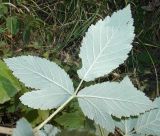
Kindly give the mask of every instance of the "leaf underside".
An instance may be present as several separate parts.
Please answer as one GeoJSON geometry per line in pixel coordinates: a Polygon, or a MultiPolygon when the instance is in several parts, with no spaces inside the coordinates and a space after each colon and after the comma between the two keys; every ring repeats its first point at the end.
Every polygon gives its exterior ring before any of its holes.
{"type": "Polygon", "coordinates": [[[136,118],[131,118],[123,119],[120,121],[115,121],[115,123],[116,127],[117,127],[122,131],[124,135],[129,136],[133,135],[132,134],[132,131],[134,128],[137,122],[137,118],[135,117],[136,118]]]}
{"type": "Polygon", "coordinates": [[[135,129],[137,133],[150,135],[159,136],[160,134],[160,97],[158,98],[154,101],[154,103],[158,108],[159,109],[155,109],[150,111],[143,114],[138,117],[137,123],[135,127],[135,129]]]}
{"type": "Polygon", "coordinates": [[[34,136],[33,131],[31,126],[26,119],[23,118],[21,119],[17,122],[17,125],[13,132],[13,136],[34,136]]]}
{"type": "MultiPolygon", "coordinates": [[[[137,131],[137,135],[142,134],[160,135],[159,126],[160,128],[160,110],[158,109],[150,110],[160,105],[160,100],[158,99],[153,103],[141,92],[134,87],[128,77],[125,77],[123,81],[119,83],[113,82],[107,82],[94,85],[82,89],[77,95],[79,104],[82,110],[85,115],[110,132],[114,132],[116,125],[127,135],[130,135],[133,128],[137,131]],[[113,115],[119,118],[123,117],[138,116],[140,113],[144,113],[139,116],[138,119],[133,119],[123,120],[116,124],[112,117],[113,115]]],[[[128,6],[124,9],[114,13],[111,17],[107,17],[103,20],[99,20],[96,24],[91,26],[83,39],[79,57],[82,59],[82,68],[78,72],[79,77],[83,80],[90,81],[111,72],[121,64],[122,64],[127,57],[132,47],[131,44],[134,38],[134,33],[133,20],[131,15],[130,6],[128,6]]],[[[14,58],[5,59],[6,63],[13,72],[16,77],[27,86],[33,88],[34,90],[23,95],[20,99],[22,103],[36,109],[43,109],[43,110],[56,108],[67,100],[72,95],[74,90],[72,81],[71,80],[64,70],[63,70],[56,64],[45,59],[33,56],[22,56],[14,58]]],[[[34,136],[30,124],[24,119],[22,119],[17,122],[17,126],[14,130],[13,136],[34,136]]],[[[54,136],[59,130],[50,125],[46,125],[43,130],[40,130],[40,135],[45,136],[52,134],[54,136]]]]}
{"type": "Polygon", "coordinates": [[[126,117],[138,115],[146,111],[154,108],[154,107],[151,101],[141,92],[136,89],[132,84],[128,77],[125,77],[125,79],[119,83],[113,82],[107,82],[99,84],[94,85],[83,89],[77,95],[80,106],[84,114],[90,118],[91,119],[95,120],[95,122],[99,124],[103,127],[110,131],[111,130],[113,130],[114,126],[113,120],[112,119],[110,115],[117,116],[115,117],[121,118],[122,116],[126,117]]]}
{"type": "Polygon", "coordinates": [[[82,59],[82,67],[79,71],[78,69],[78,74],[80,78],[85,80],[86,81],[90,81],[95,79],[106,74],[108,74],[118,67],[121,64],[125,61],[128,56],[127,54],[129,53],[132,47],[132,45],[131,44],[134,38],[134,33],[133,20],[131,14],[130,6],[127,6],[127,7],[114,13],[111,17],[107,16],[104,20],[99,20],[95,25],[91,25],[87,32],[85,37],[83,39],[79,57],[82,59]]]}
{"type": "Polygon", "coordinates": [[[160,103],[160,97],[158,98],[156,98],[156,99],[153,103],[157,109],[154,109],[144,113],[144,114],[139,115],[138,117],[132,118],[121,119],[121,121],[115,121],[116,128],[117,126],[123,133],[124,134],[128,136],[143,136],[148,135],[159,136],[160,134],[160,103]]]}
{"type": "Polygon", "coordinates": [[[57,90],[53,88],[54,89],[50,88],[47,88],[49,89],[43,90],[33,91],[26,93],[22,96],[20,97],[20,101],[21,100],[23,104],[27,105],[32,108],[37,109],[46,110],[55,108],[65,102],[70,96],[68,93],[57,90]]]}
{"type": "Polygon", "coordinates": [[[72,94],[74,90],[72,81],[71,80],[64,70],[63,70],[56,64],[45,59],[40,58],[35,56],[19,56],[21,57],[10,58],[5,60],[6,63],[13,72],[14,75],[22,82],[27,86],[35,89],[38,91],[34,91],[26,93],[20,98],[23,104],[27,105],[30,107],[37,109],[50,109],[58,107],[60,105],[69,98],[72,94]]]}

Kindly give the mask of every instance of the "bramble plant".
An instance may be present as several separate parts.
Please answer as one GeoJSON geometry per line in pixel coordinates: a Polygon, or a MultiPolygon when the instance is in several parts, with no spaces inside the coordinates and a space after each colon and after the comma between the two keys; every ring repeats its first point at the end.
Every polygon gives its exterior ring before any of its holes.
{"type": "Polygon", "coordinates": [[[153,102],[142,92],[136,89],[132,84],[127,75],[120,83],[114,82],[106,82],[100,83],[86,87],[80,90],[81,86],[84,81],[88,82],[110,73],[126,60],[130,51],[133,48],[131,44],[135,36],[134,31],[133,20],[131,14],[130,6],[128,5],[127,7],[114,13],[111,17],[107,16],[104,20],[99,20],[95,25],[91,25],[82,41],[82,45],[79,56],[82,60],[82,68],[77,72],[79,77],[81,80],[77,88],[74,90],[73,84],[70,78],[65,71],[61,69],[58,65],[45,59],[34,56],[22,56],[10,58],[4,60],[15,76],[28,87],[34,88],[34,90],[26,93],[20,97],[21,102],[31,108],[45,110],[57,108],[47,119],[34,129],[32,129],[30,125],[24,118],[17,122],[17,126],[13,133],[13,136],[31,136],[38,135],[42,136],[55,135],[59,130],[51,125],[47,124],[55,115],[64,109],[66,105],[74,99],[77,99],[80,107],[85,116],[92,120],[106,130],[110,132],[114,133],[116,127],[120,129],[120,133],[125,136],[138,135],[160,135],[159,127],[160,127],[160,105],[160,99],[158,98],[153,102]],[[120,119],[120,121],[113,120],[115,117],[120,119]],[[139,117],[131,118],[134,116],[138,116],[139,117]]]}

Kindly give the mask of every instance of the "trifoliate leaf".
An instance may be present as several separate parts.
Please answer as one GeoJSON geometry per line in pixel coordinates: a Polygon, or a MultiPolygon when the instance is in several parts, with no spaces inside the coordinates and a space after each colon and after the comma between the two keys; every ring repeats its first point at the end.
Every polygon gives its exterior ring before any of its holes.
{"type": "Polygon", "coordinates": [[[6,59],[5,60],[6,63],[13,72],[14,75],[18,78],[27,86],[33,88],[38,89],[40,90],[36,91],[29,92],[25,94],[20,98],[23,104],[27,105],[30,107],[38,109],[38,108],[43,109],[49,109],[58,107],[61,104],[71,95],[72,95],[74,88],[73,89],[73,84],[71,80],[64,70],[63,70],[56,64],[45,59],[33,56],[19,56],[21,57],[17,57],[6,59]]]}
{"type": "Polygon", "coordinates": [[[89,81],[94,80],[94,79],[109,73],[116,68],[125,61],[128,56],[127,54],[129,53],[132,47],[131,44],[134,38],[134,33],[133,20],[131,16],[131,13],[130,6],[127,6],[127,7],[114,13],[111,17],[107,16],[104,20],[99,20],[95,25],[91,25],[82,42],[82,46],[80,50],[80,55],[79,55],[82,60],[82,67],[79,71],[78,69],[78,74],[80,78],[86,80],[84,81],[89,81]]]}
{"type": "Polygon", "coordinates": [[[83,113],[91,119],[95,120],[95,122],[99,124],[103,127],[107,129],[108,128],[110,128],[110,130],[113,130],[114,126],[114,124],[110,116],[111,115],[113,115],[119,118],[123,116],[128,117],[132,115],[139,115],[139,113],[142,113],[153,108],[155,108],[154,107],[151,101],[141,92],[136,89],[132,84],[128,77],[125,77],[125,79],[119,83],[113,82],[107,82],[99,84],[94,85],[83,89],[78,93],[78,100],[83,113]]]}
{"type": "Polygon", "coordinates": [[[140,134],[144,134],[149,135],[159,136],[160,134],[160,97],[158,98],[154,101],[154,103],[158,108],[159,109],[155,109],[145,113],[139,116],[138,119],[137,123],[135,127],[136,132],[140,134]]]}
{"type": "Polygon", "coordinates": [[[21,119],[17,122],[17,125],[13,132],[13,136],[34,136],[33,131],[31,126],[26,119],[23,118],[21,119]]]}

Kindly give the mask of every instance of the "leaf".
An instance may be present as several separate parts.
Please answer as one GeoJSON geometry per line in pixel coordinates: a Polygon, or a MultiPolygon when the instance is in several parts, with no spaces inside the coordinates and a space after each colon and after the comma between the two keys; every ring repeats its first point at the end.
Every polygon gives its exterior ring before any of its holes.
{"type": "Polygon", "coordinates": [[[115,123],[116,127],[117,127],[122,131],[124,135],[129,136],[133,135],[132,134],[132,132],[137,122],[137,118],[133,118],[129,117],[131,118],[122,119],[119,121],[115,121],[115,123]]]}
{"type": "Polygon", "coordinates": [[[78,98],[80,106],[84,114],[90,119],[95,120],[96,124],[98,124],[102,126],[104,128],[110,132],[114,132],[115,127],[114,122],[111,116],[105,112],[99,107],[97,107],[97,104],[93,103],[89,100],[81,98],[78,98]]]}
{"type": "Polygon", "coordinates": [[[34,91],[26,93],[22,96],[20,98],[21,102],[25,105],[27,105],[32,108],[37,109],[46,110],[56,108],[66,101],[70,96],[71,95],[65,92],[63,91],[65,90],[58,90],[54,88],[47,88],[46,90],[42,90],[34,91]]]}
{"type": "Polygon", "coordinates": [[[98,125],[95,125],[96,131],[96,136],[107,136],[111,133],[102,128],[98,125]]]}
{"type": "Polygon", "coordinates": [[[8,12],[8,9],[4,4],[0,4],[0,18],[5,14],[9,13],[8,12]]]}
{"type": "Polygon", "coordinates": [[[114,13],[111,17],[107,16],[104,20],[99,20],[95,25],[91,25],[82,42],[82,46],[80,50],[80,55],[79,55],[82,60],[82,67],[79,71],[78,69],[78,74],[80,78],[86,81],[90,81],[94,79],[109,73],[116,68],[125,61],[128,56],[127,54],[129,53],[132,47],[131,44],[134,38],[134,33],[133,20],[131,16],[131,13],[130,6],[127,6],[127,7],[114,13]]]}
{"type": "Polygon", "coordinates": [[[94,131],[86,129],[64,129],[66,130],[62,130],[62,132],[56,136],[95,136],[94,131]]]}
{"type": "Polygon", "coordinates": [[[82,89],[77,95],[80,106],[82,109],[83,113],[91,119],[95,120],[96,123],[107,129],[108,128],[113,131],[114,125],[113,121],[109,115],[113,115],[119,118],[123,117],[121,116],[128,117],[132,115],[134,116],[144,112],[153,108],[155,108],[154,107],[151,101],[143,93],[139,91],[135,88],[134,87],[128,77],[125,77],[120,83],[112,82],[114,83],[107,82],[103,82],[105,83],[98,84],[82,89]]]}
{"type": "Polygon", "coordinates": [[[29,92],[24,94],[20,99],[21,100],[23,104],[27,105],[30,107],[37,109],[39,108],[44,110],[45,109],[50,109],[55,108],[62,104],[67,99],[72,95],[74,88],[73,89],[73,84],[71,80],[64,70],[63,70],[56,64],[45,59],[33,56],[19,56],[21,57],[16,57],[8,59],[5,59],[5,61],[9,67],[13,72],[13,74],[23,82],[26,86],[31,87],[37,89],[35,90],[39,89],[41,90],[29,92]]]}
{"type": "Polygon", "coordinates": [[[51,126],[53,125],[47,124],[43,127],[45,128],[39,131],[39,136],[57,136],[55,135],[61,131],[56,127],[51,126]]]}
{"type": "MultiPolygon", "coordinates": [[[[4,28],[0,28],[0,34],[2,34],[6,31],[5,30],[4,28]]],[[[0,47],[3,47],[5,42],[1,41],[0,42],[0,47]]]]}
{"type": "Polygon", "coordinates": [[[11,99],[11,97],[13,97],[18,91],[17,90],[11,83],[8,79],[2,76],[0,76],[0,104],[2,104],[7,101],[11,99]]]}
{"type": "Polygon", "coordinates": [[[6,27],[7,27],[9,32],[14,35],[18,33],[19,31],[19,22],[16,16],[10,16],[12,17],[8,17],[6,20],[6,27]]]}
{"type": "Polygon", "coordinates": [[[49,110],[44,110],[46,111],[41,110],[37,110],[28,108],[27,107],[25,112],[24,110],[25,114],[26,115],[22,115],[26,117],[25,118],[32,124],[32,127],[35,127],[42,122],[47,118],[48,118],[49,114],[49,110]]]}
{"type": "Polygon", "coordinates": [[[28,44],[30,40],[30,37],[31,29],[29,25],[27,25],[24,30],[23,35],[23,40],[24,44],[28,44]]]}
{"type": "Polygon", "coordinates": [[[0,104],[2,104],[7,101],[11,99],[11,97],[13,97],[21,88],[21,87],[18,81],[12,74],[11,72],[3,61],[0,60],[0,104]]]}
{"type": "Polygon", "coordinates": [[[130,134],[132,135],[127,135],[130,136],[146,136],[142,134],[130,134]]]}
{"type": "Polygon", "coordinates": [[[30,125],[26,119],[23,118],[21,119],[17,122],[17,125],[13,132],[13,136],[34,136],[31,125],[30,125]]]}
{"type": "Polygon", "coordinates": [[[142,114],[137,118],[131,118],[123,120],[122,120],[119,122],[115,121],[116,126],[122,130],[125,134],[125,135],[129,136],[127,135],[135,136],[139,136],[150,135],[159,136],[160,134],[160,129],[159,131],[160,125],[160,98],[157,98],[154,102],[155,106],[159,108],[158,109],[154,109],[150,111],[146,112],[143,114],[142,114]],[[131,130],[135,129],[134,130],[134,131],[131,130]],[[134,133],[135,131],[136,133],[136,134],[134,133]]]}
{"type": "Polygon", "coordinates": [[[0,60],[0,76],[2,76],[8,79],[9,81],[10,79],[10,82],[14,85],[17,90],[20,90],[21,88],[21,86],[19,82],[13,75],[11,71],[4,62],[0,60]]]}
{"type": "Polygon", "coordinates": [[[150,135],[159,136],[160,134],[160,128],[159,130],[160,126],[160,97],[158,98],[154,101],[154,103],[157,107],[158,105],[158,109],[155,109],[145,113],[139,116],[138,119],[137,123],[135,127],[136,132],[142,134],[150,135]]]}
{"type": "Polygon", "coordinates": [[[75,113],[65,113],[56,119],[55,120],[56,122],[62,126],[64,126],[66,128],[80,128],[84,127],[84,123],[85,119],[83,115],[82,114],[78,112],[73,112],[75,113]]]}

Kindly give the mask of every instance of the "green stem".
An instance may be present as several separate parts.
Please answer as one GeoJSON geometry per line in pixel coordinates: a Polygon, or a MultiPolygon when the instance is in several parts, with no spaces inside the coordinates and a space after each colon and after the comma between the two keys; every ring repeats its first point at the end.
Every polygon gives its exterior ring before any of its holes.
{"type": "Polygon", "coordinates": [[[82,79],[77,88],[74,94],[77,95],[78,92],[84,80],[82,79]]]}
{"type": "Polygon", "coordinates": [[[63,104],[54,112],[43,122],[33,130],[35,131],[36,133],[38,129],[39,131],[42,127],[43,128],[44,125],[46,124],[56,115],[62,110],[63,110],[63,109],[72,99],[76,98],[77,92],[78,94],[79,89],[81,86],[84,80],[82,79],[77,88],[73,95],[63,104]]]}
{"type": "Polygon", "coordinates": [[[63,104],[54,112],[43,122],[37,127],[36,126],[35,131],[40,130],[42,128],[43,128],[44,125],[48,123],[51,119],[61,111],[70,101],[76,97],[77,96],[73,95],[63,104]]]}

